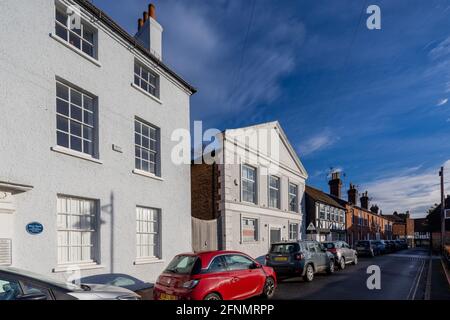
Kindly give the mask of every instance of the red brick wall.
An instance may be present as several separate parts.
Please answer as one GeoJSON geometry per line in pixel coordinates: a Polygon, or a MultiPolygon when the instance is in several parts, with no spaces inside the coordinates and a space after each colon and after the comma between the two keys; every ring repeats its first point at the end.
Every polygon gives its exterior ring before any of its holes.
{"type": "Polygon", "coordinates": [[[214,219],[219,216],[218,207],[219,193],[218,195],[219,185],[219,174],[217,165],[199,164],[193,164],[191,167],[191,206],[192,216],[204,220],[214,219]]]}
{"type": "Polygon", "coordinates": [[[347,237],[347,241],[352,245],[356,241],[360,239],[367,239],[367,235],[369,235],[371,239],[375,239],[377,232],[380,233],[380,239],[387,239],[388,235],[386,234],[385,225],[390,221],[383,217],[357,207],[354,207],[350,205],[346,205],[346,219],[347,237]],[[357,224],[353,224],[353,212],[356,217],[360,214],[361,218],[368,220],[368,225],[358,225],[356,219],[355,222],[357,224]],[[381,228],[377,230],[375,226],[372,227],[372,222],[378,223],[381,228]]]}

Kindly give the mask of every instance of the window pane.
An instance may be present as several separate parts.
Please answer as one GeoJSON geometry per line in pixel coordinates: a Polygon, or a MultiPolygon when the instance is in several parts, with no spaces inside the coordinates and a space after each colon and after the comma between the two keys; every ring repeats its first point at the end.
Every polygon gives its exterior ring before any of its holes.
{"type": "Polygon", "coordinates": [[[85,95],[83,95],[84,108],[89,111],[94,111],[93,108],[93,99],[85,95]]]}
{"type": "Polygon", "coordinates": [[[57,99],[57,113],[64,115],[69,116],[69,104],[66,102],[59,99],[57,99]]]}
{"type": "Polygon", "coordinates": [[[67,41],[67,29],[66,29],[60,25],[59,24],[55,24],[55,31],[56,35],[66,41],[67,41]]]}
{"type": "Polygon", "coordinates": [[[93,113],[88,111],[84,111],[84,123],[90,126],[93,126],[94,124],[94,120],[93,113]]]}
{"type": "Polygon", "coordinates": [[[57,92],[57,97],[63,99],[67,101],[69,100],[69,88],[66,86],[59,83],[56,84],[57,92]]]}
{"type": "Polygon", "coordinates": [[[75,34],[71,32],[69,32],[69,43],[76,47],[76,48],[81,49],[81,41],[78,35],[75,34]]]}
{"type": "Polygon", "coordinates": [[[65,118],[61,116],[57,116],[57,129],[62,131],[67,132],[69,131],[68,120],[65,118]]]}
{"type": "Polygon", "coordinates": [[[145,148],[149,149],[150,145],[150,142],[148,138],[144,137],[142,139],[142,146],[145,148]]]}
{"type": "Polygon", "coordinates": [[[82,109],[74,105],[71,105],[71,118],[74,119],[75,119],[81,122],[82,120],[82,109]]]}
{"type": "Polygon", "coordinates": [[[94,50],[92,45],[85,41],[83,41],[83,46],[82,51],[92,57],[93,57],[94,53],[94,50]]]}
{"type": "Polygon", "coordinates": [[[94,41],[94,33],[92,31],[88,30],[87,29],[85,25],[83,25],[83,38],[92,44],[94,41]]]}
{"type": "Polygon", "coordinates": [[[139,170],[141,169],[141,163],[140,159],[136,158],[135,161],[135,168],[139,170]]]}
{"type": "Polygon", "coordinates": [[[84,153],[92,155],[93,153],[93,149],[92,142],[85,140],[83,140],[83,151],[84,153]]]}
{"type": "Polygon", "coordinates": [[[141,124],[137,121],[135,121],[135,132],[137,133],[141,133],[141,124]]]}
{"type": "Polygon", "coordinates": [[[83,126],[83,138],[88,140],[93,141],[93,129],[89,127],[83,126]]]}
{"type": "Polygon", "coordinates": [[[67,24],[67,15],[59,10],[56,10],[56,20],[62,24],[62,25],[66,26],[67,24]]]}
{"type": "Polygon", "coordinates": [[[82,144],[81,139],[71,135],[70,144],[71,149],[81,152],[82,152],[82,144]]]}
{"type": "Polygon", "coordinates": [[[81,137],[82,134],[81,133],[82,131],[81,126],[78,122],[72,121],[70,123],[70,131],[71,135],[75,135],[79,137],[81,137]]]}
{"type": "Polygon", "coordinates": [[[57,145],[64,147],[69,147],[69,136],[66,134],[61,132],[57,132],[57,145]]]}
{"type": "Polygon", "coordinates": [[[76,91],[72,90],[71,91],[71,103],[76,105],[80,107],[82,106],[82,94],[76,91]]]}

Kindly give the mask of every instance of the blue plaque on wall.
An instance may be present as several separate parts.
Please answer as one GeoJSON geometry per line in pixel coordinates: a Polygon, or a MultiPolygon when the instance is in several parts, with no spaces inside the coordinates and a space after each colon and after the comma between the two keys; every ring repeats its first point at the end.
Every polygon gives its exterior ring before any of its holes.
{"type": "Polygon", "coordinates": [[[37,222],[33,222],[28,224],[27,223],[26,228],[27,232],[32,235],[37,235],[41,233],[42,233],[44,228],[42,224],[37,222]]]}

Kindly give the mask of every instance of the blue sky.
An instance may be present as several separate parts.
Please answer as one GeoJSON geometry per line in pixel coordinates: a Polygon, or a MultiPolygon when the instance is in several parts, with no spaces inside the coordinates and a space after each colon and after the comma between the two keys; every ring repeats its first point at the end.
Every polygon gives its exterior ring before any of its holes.
{"type": "MultiPolygon", "coordinates": [[[[446,0],[371,1],[353,0],[329,1],[209,0],[156,0],[157,18],[164,28],[163,58],[166,63],[200,90],[191,100],[191,120],[203,120],[205,128],[212,127],[220,129],[240,127],[278,119],[309,173],[309,184],[328,191],[327,178],[331,168],[344,171],[345,190],[352,181],[363,191],[368,190],[373,203],[378,203],[384,213],[410,210],[415,216],[423,216],[428,207],[439,201],[438,170],[442,164],[448,168],[447,182],[450,177],[450,3],[446,0]],[[382,30],[367,30],[365,9],[373,3],[381,8],[382,30]]],[[[137,20],[148,5],[148,0],[94,0],[95,4],[107,13],[131,34],[136,32],[137,20]]]]}

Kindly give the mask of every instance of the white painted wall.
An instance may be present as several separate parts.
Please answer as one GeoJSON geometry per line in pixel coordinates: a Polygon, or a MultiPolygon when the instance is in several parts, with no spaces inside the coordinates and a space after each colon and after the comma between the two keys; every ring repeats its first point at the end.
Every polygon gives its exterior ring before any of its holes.
{"type": "Polygon", "coordinates": [[[101,211],[100,244],[100,269],[82,272],[86,274],[117,272],[130,274],[146,281],[153,281],[175,254],[185,251],[191,251],[190,178],[190,165],[175,166],[171,161],[170,155],[173,144],[169,139],[173,130],[179,128],[189,129],[189,105],[190,95],[160,70],[156,70],[161,76],[161,105],[132,87],[135,54],[118,38],[102,26],[96,25],[99,29],[99,56],[100,67],[69,49],[48,35],[54,32],[55,4],[53,0],[36,1],[2,1],[0,15],[2,26],[0,33],[3,44],[0,48],[0,174],[0,180],[34,186],[34,190],[14,196],[17,210],[14,214],[13,241],[13,266],[49,275],[57,262],[56,209],[57,193],[97,199],[102,207],[113,205],[114,215],[109,214],[106,209],[101,211]],[[99,154],[103,165],[53,152],[50,148],[56,145],[55,77],[60,77],[99,97],[99,154]],[[163,261],[159,263],[135,266],[135,209],[137,205],[162,209],[162,249],[163,261]],[[135,115],[161,128],[162,181],[133,174],[134,164],[134,121],[135,115]],[[41,235],[32,236],[25,232],[25,224],[36,220],[43,224],[45,229],[41,235]],[[123,148],[123,154],[112,151],[112,143],[123,148]],[[111,242],[112,231],[115,237],[111,242]]]}
{"type": "MultiPolygon", "coordinates": [[[[269,234],[271,227],[281,228],[282,240],[289,240],[289,223],[298,223],[300,227],[299,235],[302,239],[305,227],[303,225],[305,209],[303,200],[305,187],[306,173],[299,168],[288,148],[279,134],[279,143],[278,158],[260,154],[256,155],[255,163],[272,163],[279,160],[279,170],[276,174],[281,180],[281,209],[268,208],[268,177],[267,172],[268,166],[251,164],[257,168],[257,183],[258,189],[257,194],[258,204],[250,204],[241,201],[241,164],[246,163],[239,155],[237,163],[226,162],[219,167],[221,176],[221,200],[220,206],[223,222],[224,248],[228,250],[238,250],[246,253],[256,258],[262,259],[267,254],[270,244],[269,234]],[[255,218],[259,219],[259,234],[258,241],[252,243],[242,242],[241,231],[241,217],[255,218]],[[288,186],[289,182],[298,184],[299,213],[290,212],[288,206],[288,186]],[[239,185],[234,185],[236,180],[239,185]],[[260,157],[264,156],[264,162],[260,157]]],[[[245,147],[228,140],[224,144],[224,151],[225,159],[232,159],[237,154],[244,152],[245,147]]],[[[267,127],[273,127],[274,123],[269,123],[267,127]]],[[[257,127],[264,127],[264,124],[257,127]]]]}

